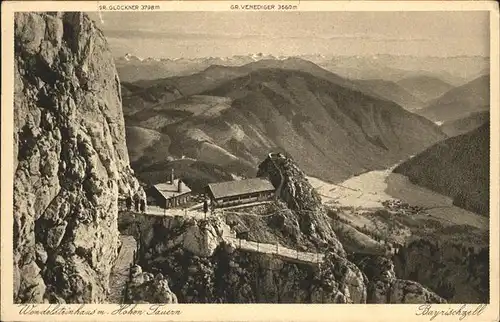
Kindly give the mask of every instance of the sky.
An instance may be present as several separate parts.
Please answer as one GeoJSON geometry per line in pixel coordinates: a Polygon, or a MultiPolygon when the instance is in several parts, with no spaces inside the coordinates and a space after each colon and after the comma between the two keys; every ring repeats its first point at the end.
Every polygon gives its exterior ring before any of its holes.
{"type": "Polygon", "coordinates": [[[168,58],[221,57],[259,53],[288,56],[310,54],[337,55],[362,55],[389,54],[423,56],[489,56],[489,19],[488,12],[449,12],[229,12],[114,12],[88,13],[104,33],[115,56],[122,56],[127,53],[141,57],[168,58]]]}

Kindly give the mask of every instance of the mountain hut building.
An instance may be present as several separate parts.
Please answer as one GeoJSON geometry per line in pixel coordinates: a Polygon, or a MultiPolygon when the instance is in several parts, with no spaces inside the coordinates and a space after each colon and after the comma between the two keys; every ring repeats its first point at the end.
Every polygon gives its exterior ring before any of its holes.
{"type": "Polygon", "coordinates": [[[213,183],[209,184],[206,189],[206,192],[210,199],[213,208],[218,208],[250,203],[269,200],[275,196],[275,188],[271,182],[266,178],[254,178],[250,179],[213,183]]]}
{"type": "Polygon", "coordinates": [[[146,193],[147,195],[148,205],[156,206],[162,208],[166,209],[178,207],[183,205],[189,202],[191,193],[191,189],[180,179],[175,179],[173,169],[170,178],[164,183],[159,183],[154,185],[150,187],[146,193]]]}

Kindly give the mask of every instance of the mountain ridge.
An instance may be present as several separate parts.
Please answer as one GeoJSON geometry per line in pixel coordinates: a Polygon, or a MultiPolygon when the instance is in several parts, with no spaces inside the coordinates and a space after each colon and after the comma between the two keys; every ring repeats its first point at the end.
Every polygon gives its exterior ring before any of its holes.
{"type": "Polygon", "coordinates": [[[490,126],[489,122],[468,133],[449,138],[430,147],[424,151],[396,167],[394,172],[407,176],[411,182],[452,197],[455,205],[480,214],[487,216],[489,212],[489,176],[490,126]]]}
{"type": "Polygon", "coordinates": [[[439,97],[454,87],[450,84],[436,77],[432,77],[428,75],[418,75],[404,78],[400,80],[396,83],[414,95],[423,102],[427,103],[439,97]]]}
{"type": "Polygon", "coordinates": [[[466,56],[448,57],[426,57],[383,55],[353,56],[319,55],[311,54],[284,56],[279,56],[264,54],[255,54],[251,55],[236,55],[228,57],[168,58],[132,59],[127,60],[122,56],[116,60],[117,68],[122,80],[128,82],[178,76],[186,76],[200,71],[213,64],[217,64],[229,66],[240,66],[263,59],[284,60],[288,58],[301,58],[317,64],[331,72],[338,74],[345,78],[356,79],[364,79],[379,78],[396,82],[406,77],[417,75],[428,75],[439,78],[455,86],[461,85],[472,79],[470,75],[489,66],[489,57],[466,56]],[[455,66],[463,66],[458,71],[455,66]]]}
{"type": "Polygon", "coordinates": [[[429,103],[429,105],[422,109],[417,111],[417,113],[429,119],[442,122],[455,120],[467,116],[468,113],[485,111],[489,109],[490,77],[489,75],[483,75],[461,86],[451,89],[439,97],[429,103]]]}
{"type": "Polygon", "coordinates": [[[490,111],[481,111],[479,112],[473,112],[462,118],[451,121],[444,122],[440,127],[444,133],[451,137],[467,133],[477,128],[486,123],[490,120],[490,111]]]}
{"type": "MultiPolygon", "coordinates": [[[[203,161],[227,160],[216,165],[240,164],[241,169],[247,169],[275,149],[291,153],[306,171],[333,181],[371,169],[389,166],[445,137],[438,127],[423,117],[409,113],[395,103],[370,96],[358,90],[341,86],[352,82],[335,75],[329,77],[326,70],[319,69],[318,74],[325,73],[325,77],[317,77],[304,71],[273,68],[261,68],[257,66],[254,71],[236,78],[231,78],[203,92],[166,103],[156,103],[151,111],[144,110],[133,113],[126,113],[127,126],[141,126],[166,134],[175,145],[168,149],[172,153],[203,161]],[[327,81],[327,76],[337,83],[327,81]]],[[[244,170],[236,175],[254,175],[244,170]]]]}

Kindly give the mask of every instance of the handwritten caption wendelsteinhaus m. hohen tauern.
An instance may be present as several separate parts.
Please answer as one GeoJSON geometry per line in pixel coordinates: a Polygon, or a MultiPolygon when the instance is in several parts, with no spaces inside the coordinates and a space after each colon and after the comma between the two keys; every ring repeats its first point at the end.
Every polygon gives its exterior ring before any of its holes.
{"type": "Polygon", "coordinates": [[[58,315],[69,315],[92,316],[103,316],[107,315],[120,316],[132,316],[151,315],[178,316],[182,314],[182,310],[173,309],[169,309],[167,304],[152,304],[147,306],[141,305],[139,308],[137,304],[122,304],[114,306],[110,309],[100,309],[92,308],[85,304],[82,304],[76,307],[70,305],[58,304],[38,305],[40,304],[19,304],[19,315],[39,315],[43,316],[58,315]]]}
{"type": "MultiPolygon", "coordinates": [[[[19,304],[19,315],[37,315],[41,316],[60,315],[100,316],[110,315],[115,316],[136,316],[149,315],[178,316],[182,314],[182,311],[175,309],[169,309],[167,304],[152,304],[147,306],[134,304],[122,304],[114,306],[110,309],[98,309],[92,308],[83,303],[75,308],[74,306],[61,304],[50,304],[46,305],[36,304],[19,304]]],[[[482,314],[486,308],[486,304],[470,305],[465,304],[453,306],[446,309],[438,308],[430,304],[425,304],[417,307],[416,316],[422,317],[426,320],[432,321],[440,316],[455,316],[457,320],[462,321],[474,316],[478,316],[482,314]]]]}

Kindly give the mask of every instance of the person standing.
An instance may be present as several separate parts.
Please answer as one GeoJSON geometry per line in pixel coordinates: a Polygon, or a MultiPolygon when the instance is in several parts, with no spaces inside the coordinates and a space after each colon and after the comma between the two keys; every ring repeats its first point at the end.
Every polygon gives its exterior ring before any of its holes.
{"type": "Polygon", "coordinates": [[[206,216],[209,209],[208,199],[205,199],[203,203],[203,209],[205,216],[205,220],[206,218],[206,216]]]}
{"type": "Polygon", "coordinates": [[[135,211],[138,212],[140,211],[139,203],[140,201],[139,199],[135,199],[135,211]]]}
{"type": "Polygon", "coordinates": [[[127,211],[131,211],[132,203],[132,199],[129,195],[126,199],[126,207],[127,211]]]}

